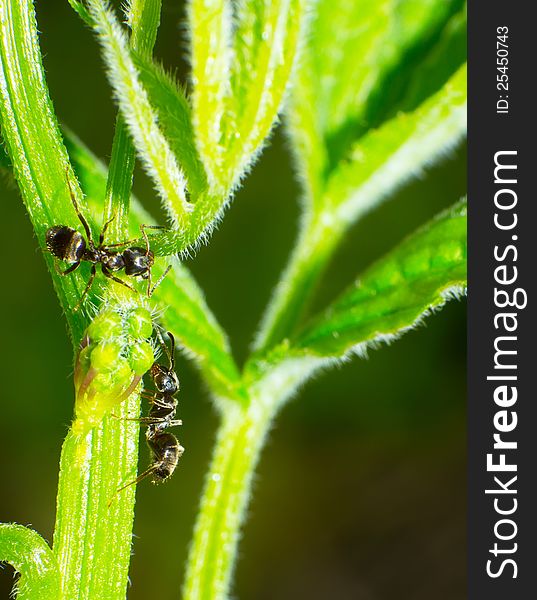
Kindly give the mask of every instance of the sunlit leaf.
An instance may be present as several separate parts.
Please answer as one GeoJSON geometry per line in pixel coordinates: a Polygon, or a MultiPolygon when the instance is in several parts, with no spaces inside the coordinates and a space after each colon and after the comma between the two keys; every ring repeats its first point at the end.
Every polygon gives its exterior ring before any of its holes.
{"type": "Polygon", "coordinates": [[[235,59],[231,81],[233,96],[234,121],[235,131],[230,140],[234,160],[235,178],[239,177],[253,160],[276,120],[282,101],[289,86],[290,77],[296,63],[306,30],[306,18],[309,0],[270,0],[263,2],[256,0],[242,0],[237,7],[237,22],[234,40],[235,59]]]}
{"type": "Polygon", "coordinates": [[[444,27],[463,4],[462,0],[359,0],[353,3],[342,0],[320,0],[313,21],[310,40],[306,47],[293,93],[289,114],[290,129],[301,174],[312,197],[322,193],[322,181],[340,160],[345,159],[350,146],[371,127],[377,127],[397,102],[414,73],[413,69],[435,44],[444,27]]]}
{"type": "Polygon", "coordinates": [[[207,186],[207,177],[196,147],[190,105],[184,91],[174,78],[155,62],[133,54],[133,60],[138,70],[140,80],[146,91],[152,105],[157,111],[160,126],[165,133],[172,149],[183,169],[188,183],[188,189],[194,200],[207,186]]]}
{"type": "Polygon", "coordinates": [[[435,163],[449,151],[463,138],[466,132],[466,66],[464,65],[442,89],[411,113],[401,113],[375,130],[370,131],[354,145],[347,160],[341,162],[331,175],[327,183],[323,198],[324,210],[330,212],[335,221],[351,224],[381,201],[387,198],[407,180],[420,175],[426,167],[435,163]]]}
{"type": "Polygon", "coordinates": [[[466,203],[460,203],[425,226],[366,272],[353,287],[302,331],[292,343],[293,352],[325,357],[341,357],[353,352],[360,353],[368,346],[394,339],[420,322],[427,314],[443,306],[447,299],[461,294],[466,286],[466,203]]]}
{"type": "Polygon", "coordinates": [[[164,206],[173,222],[177,226],[185,225],[192,207],[186,199],[185,181],[183,173],[170,146],[158,125],[158,117],[150,103],[146,92],[141,83],[129,52],[125,37],[111,11],[102,0],[89,0],[90,12],[94,22],[94,28],[99,35],[108,69],[109,78],[119,103],[120,109],[134,139],[140,157],[164,202],[164,206]]]}
{"type": "Polygon", "coordinates": [[[232,53],[231,44],[233,26],[230,0],[190,0],[188,12],[189,16],[191,47],[191,75],[193,91],[192,99],[193,111],[193,121],[198,149],[208,174],[211,187],[216,189],[221,188],[225,193],[225,167],[224,163],[226,156],[226,119],[230,95],[230,80],[232,53]]]}

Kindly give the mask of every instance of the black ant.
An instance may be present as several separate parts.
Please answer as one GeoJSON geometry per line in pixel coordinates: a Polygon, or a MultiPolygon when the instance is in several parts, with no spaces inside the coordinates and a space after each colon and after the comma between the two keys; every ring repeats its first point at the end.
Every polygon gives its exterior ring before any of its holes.
{"type": "Polygon", "coordinates": [[[182,421],[176,419],[177,400],[174,396],[180,389],[179,380],[175,371],[175,362],[174,358],[175,344],[174,336],[170,332],[166,333],[170,339],[170,350],[166,345],[159,330],[157,330],[157,335],[170,363],[168,367],[155,362],[150,369],[150,375],[157,390],[141,394],[151,402],[151,408],[147,417],[128,419],[147,425],[146,441],[152,455],[152,461],[149,467],[134,480],[118,489],[118,493],[131,485],[135,485],[150,475],[153,477],[153,483],[161,483],[168,479],[174,472],[184,449],[173,434],[165,431],[167,428],[181,425],[182,421]]]}
{"type": "Polygon", "coordinates": [[[73,263],[66,270],[62,271],[56,266],[58,273],[63,276],[73,273],[84,261],[92,263],[90,277],[79,301],[73,311],[77,311],[92,286],[96,273],[97,264],[101,264],[102,274],[135,292],[131,284],[113,275],[113,273],[124,269],[127,276],[140,277],[147,280],[147,296],[150,297],[170,269],[170,265],[156,283],[152,287],[151,272],[154,261],[154,254],[150,249],[149,240],[145,229],[162,229],[162,227],[142,224],[140,228],[145,242],[145,248],[130,245],[137,240],[129,240],[118,244],[104,245],[104,239],[108,227],[113,220],[113,217],[105,223],[99,237],[99,244],[95,245],[90,228],[78,205],[71,183],[68,178],[71,199],[76,213],[85,230],[87,241],[79,231],[65,225],[58,225],[50,227],[46,233],[46,247],[55,257],[68,263],[73,263]],[[110,250],[123,246],[132,246],[120,251],[110,250]]]}

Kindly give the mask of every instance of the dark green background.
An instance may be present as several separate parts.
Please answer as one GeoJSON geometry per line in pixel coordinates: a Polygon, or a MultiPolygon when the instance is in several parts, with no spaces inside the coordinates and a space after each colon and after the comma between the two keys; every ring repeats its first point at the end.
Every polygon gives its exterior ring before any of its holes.
{"type": "MultiPolygon", "coordinates": [[[[453,303],[395,344],[370,353],[369,360],[355,360],[310,382],[281,413],[261,459],[237,568],[235,595],[243,600],[330,600],[453,599],[465,596],[465,303],[453,303]]],[[[2,485],[0,520],[29,524],[51,541],[60,448],[73,412],[72,357],[65,325],[22,203],[14,186],[1,184],[4,213],[0,243],[3,268],[1,303],[1,419],[0,446],[2,485]]],[[[210,242],[189,264],[222,326],[229,334],[238,361],[243,361],[259,318],[291,248],[297,227],[299,195],[284,135],[279,129],[210,242]]],[[[139,487],[129,599],[178,598],[193,521],[215,433],[216,418],[202,383],[190,364],[180,358],[182,431],[179,438],[187,450],[175,477],[161,488],[145,482],[139,487]]],[[[38,18],[48,80],[57,113],[100,157],[109,157],[115,111],[93,37],[62,0],[38,1],[38,18]]],[[[411,230],[465,193],[466,180],[464,148],[458,148],[442,165],[430,170],[423,179],[407,185],[396,197],[356,226],[333,262],[318,294],[317,307],[327,302],[367,264],[384,253],[411,230]]],[[[180,3],[166,1],[156,54],[183,73],[185,43],[180,3]]],[[[149,207],[157,205],[150,183],[142,176],[137,178],[136,191],[149,207]]],[[[0,571],[0,598],[7,598],[12,584],[12,569],[0,571]]],[[[149,460],[144,448],[140,464],[149,460]]]]}

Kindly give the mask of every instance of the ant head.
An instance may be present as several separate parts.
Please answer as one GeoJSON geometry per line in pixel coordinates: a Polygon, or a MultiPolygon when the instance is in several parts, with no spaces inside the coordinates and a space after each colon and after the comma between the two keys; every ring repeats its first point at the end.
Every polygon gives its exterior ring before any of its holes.
{"type": "Polygon", "coordinates": [[[154,263],[154,255],[152,251],[148,251],[144,248],[138,247],[134,247],[130,248],[127,248],[122,254],[125,265],[125,275],[147,277],[151,268],[154,263]]]}
{"type": "Polygon", "coordinates": [[[150,373],[155,386],[159,393],[172,395],[178,392],[180,387],[179,380],[175,372],[172,370],[157,363],[155,363],[151,368],[150,373]]]}

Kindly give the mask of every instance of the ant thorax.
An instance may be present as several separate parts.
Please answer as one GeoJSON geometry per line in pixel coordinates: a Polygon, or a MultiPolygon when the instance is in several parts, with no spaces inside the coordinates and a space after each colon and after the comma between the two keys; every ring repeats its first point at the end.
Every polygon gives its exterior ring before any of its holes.
{"type": "Polygon", "coordinates": [[[100,261],[108,270],[112,272],[122,270],[125,266],[125,261],[123,257],[122,253],[101,252],[102,254],[100,261]]]}
{"type": "Polygon", "coordinates": [[[152,406],[148,416],[152,422],[148,425],[147,436],[148,438],[152,438],[156,434],[165,430],[179,423],[175,420],[177,405],[177,401],[172,397],[168,397],[170,398],[158,399],[152,406]]]}

